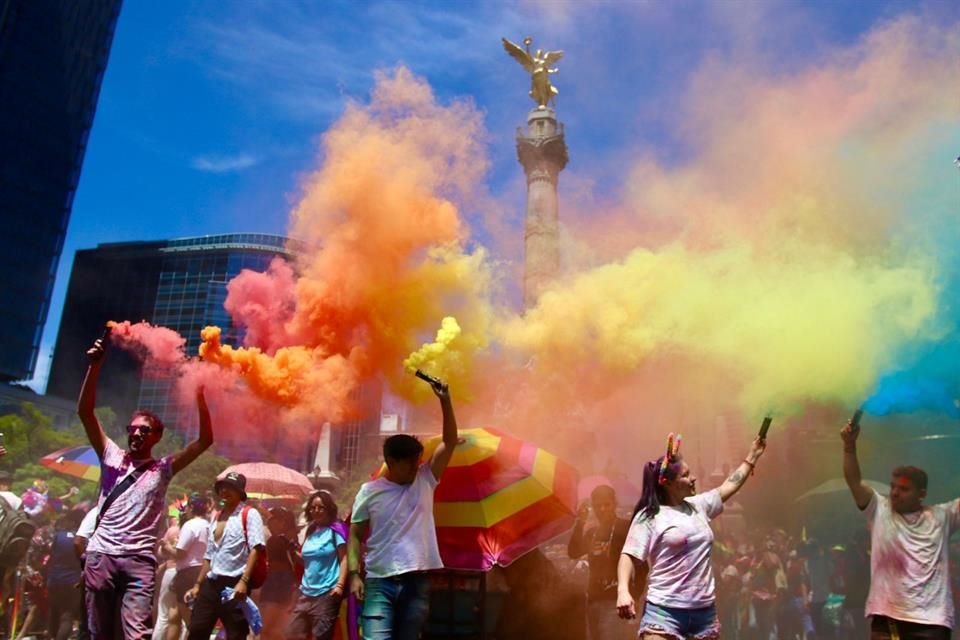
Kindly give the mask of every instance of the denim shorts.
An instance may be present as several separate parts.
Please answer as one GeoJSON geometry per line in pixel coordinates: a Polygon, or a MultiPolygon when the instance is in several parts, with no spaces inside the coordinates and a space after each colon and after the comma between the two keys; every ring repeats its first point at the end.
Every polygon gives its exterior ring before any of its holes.
{"type": "Polygon", "coordinates": [[[681,640],[692,638],[696,640],[709,640],[719,638],[720,626],[715,605],[696,609],[684,609],[660,606],[647,601],[640,624],[639,633],[641,637],[646,632],[653,633],[681,640]]]}

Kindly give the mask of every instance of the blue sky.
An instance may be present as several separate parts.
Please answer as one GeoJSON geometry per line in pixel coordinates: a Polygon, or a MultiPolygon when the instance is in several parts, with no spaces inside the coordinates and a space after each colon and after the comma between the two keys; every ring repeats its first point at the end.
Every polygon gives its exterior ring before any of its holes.
{"type": "Polygon", "coordinates": [[[959,3],[745,0],[578,2],[555,0],[512,2],[277,1],[148,3],[127,0],[121,13],[63,252],[34,385],[43,389],[74,252],[104,242],[160,239],[228,232],[285,233],[288,211],[296,199],[300,177],[319,164],[317,140],[350,100],[364,100],[372,85],[374,71],[404,65],[428,80],[442,101],[470,97],[485,114],[491,167],[487,185],[492,194],[505,194],[505,208],[519,213],[523,205],[512,135],[530,107],[526,74],[500,48],[501,35],[517,41],[530,34],[536,46],[567,51],[555,81],[561,92],[558,111],[566,125],[571,161],[560,188],[587,185],[597,198],[615,198],[624,177],[623,157],[645,148],[667,162],[683,160],[686,149],[673,113],[693,74],[708,58],[745,59],[768,73],[788,72],[806,66],[861,37],[867,30],[905,11],[932,14],[937,20],[960,20],[959,3]]]}

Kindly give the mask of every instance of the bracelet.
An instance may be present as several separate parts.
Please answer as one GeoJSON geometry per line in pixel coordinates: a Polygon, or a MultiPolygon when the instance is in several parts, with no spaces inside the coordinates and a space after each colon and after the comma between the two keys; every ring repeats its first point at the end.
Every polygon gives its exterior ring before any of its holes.
{"type": "Polygon", "coordinates": [[[245,576],[246,575],[241,575],[240,580],[247,584],[249,583],[249,577],[245,576]]]}
{"type": "Polygon", "coordinates": [[[753,475],[755,471],[755,464],[744,458],[742,463],[746,463],[750,468],[750,475],[753,475]]]}

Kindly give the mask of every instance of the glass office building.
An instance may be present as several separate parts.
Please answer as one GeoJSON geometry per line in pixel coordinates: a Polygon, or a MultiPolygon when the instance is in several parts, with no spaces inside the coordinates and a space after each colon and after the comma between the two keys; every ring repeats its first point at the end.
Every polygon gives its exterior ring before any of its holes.
{"type": "MultiPolygon", "coordinates": [[[[157,277],[157,288],[151,323],[173,329],[186,339],[186,353],[191,356],[198,355],[201,329],[209,324],[221,327],[223,344],[242,345],[242,331],[233,324],[223,305],[227,294],[226,284],[244,269],[263,272],[275,257],[292,258],[286,249],[287,238],[260,234],[233,234],[175,240],[160,249],[163,259],[157,277]]],[[[169,424],[175,424],[186,437],[191,438],[196,434],[196,410],[192,407],[179,409],[171,394],[173,379],[145,376],[141,382],[137,406],[154,412],[169,424]]],[[[254,443],[233,440],[230,433],[221,433],[219,451],[233,459],[262,456],[266,444],[275,449],[268,453],[272,459],[299,468],[307,454],[301,451],[284,451],[282,442],[254,443]]]]}
{"type": "MultiPolygon", "coordinates": [[[[242,345],[242,328],[235,326],[224,308],[228,282],[245,269],[263,272],[275,257],[291,259],[294,245],[286,237],[264,234],[227,234],[165,241],[105,244],[76,253],[48,385],[48,394],[67,398],[76,396],[86,367],[85,350],[109,320],[144,320],[173,329],[186,339],[186,353],[195,356],[199,351],[201,329],[209,324],[221,327],[223,344],[242,345]]],[[[138,407],[151,410],[189,439],[196,435],[196,411],[191,407],[180,410],[171,396],[173,380],[142,375],[139,364],[123,351],[114,348],[98,389],[98,406],[110,406],[124,417],[138,407]]],[[[305,471],[313,468],[320,425],[304,425],[315,441],[309,448],[275,438],[270,442],[249,442],[232,439],[227,425],[219,434],[217,451],[235,461],[272,460],[305,471]]],[[[333,428],[334,452],[332,464],[340,469],[352,467],[358,460],[362,445],[379,429],[379,385],[357,390],[368,417],[333,428]]]]}
{"type": "Polygon", "coordinates": [[[0,382],[32,378],[58,263],[121,4],[119,0],[62,2],[51,0],[0,0],[0,101],[4,117],[0,118],[0,210],[4,231],[0,238],[0,301],[0,382]]]}

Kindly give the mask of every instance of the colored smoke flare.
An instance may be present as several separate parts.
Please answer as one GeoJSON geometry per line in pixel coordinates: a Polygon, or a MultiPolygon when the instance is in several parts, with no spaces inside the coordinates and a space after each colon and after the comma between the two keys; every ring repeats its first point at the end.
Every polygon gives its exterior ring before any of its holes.
{"type": "Polygon", "coordinates": [[[328,356],[320,349],[311,349],[304,347],[282,347],[270,356],[257,347],[236,348],[220,343],[221,329],[215,326],[206,326],[201,333],[200,357],[204,361],[238,373],[252,392],[270,402],[289,407],[300,406],[325,410],[327,419],[338,421],[346,417],[350,404],[348,397],[358,384],[358,371],[361,363],[352,357],[328,356]]]}
{"type": "Polygon", "coordinates": [[[144,376],[152,378],[163,377],[175,374],[188,361],[184,351],[186,339],[171,329],[153,325],[145,321],[135,323],[110,321],[106,323],[109,330],[109,343],[126,350],[143,363],[144,376]]]}
{"type": "Polygon", "coordinates": [[[428,368],[433,371],[438,371],[438,377],[443,378],[444,364],[444,354],[449,352],[450,346],[461,333],[461,329],[455,318],[448,316],[443,318],[441,326],[436,335],[435,341],[431,343],[426,343],[404,360],[403,366],[408,373],[415,373],[418,369],[423,370],[428,368]]]}

